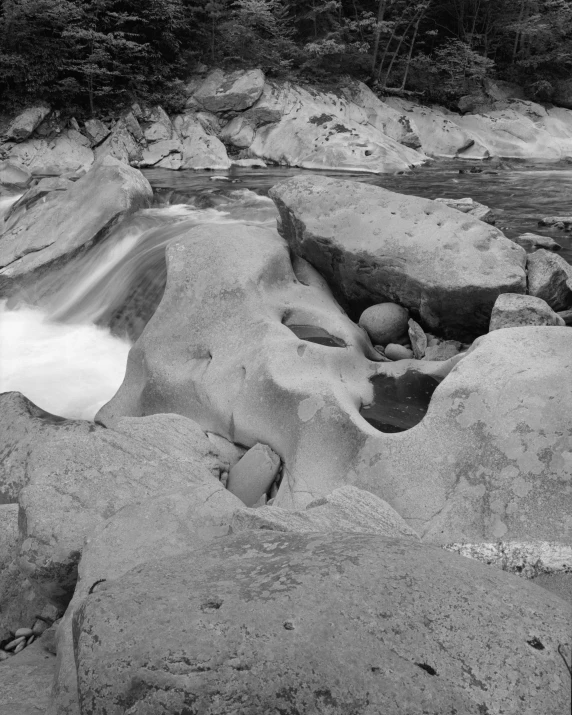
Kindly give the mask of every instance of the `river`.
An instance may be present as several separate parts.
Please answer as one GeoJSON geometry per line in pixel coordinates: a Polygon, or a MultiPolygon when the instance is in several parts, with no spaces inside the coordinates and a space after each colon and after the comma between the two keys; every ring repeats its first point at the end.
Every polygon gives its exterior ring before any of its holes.
{"type": "MultiPolygon", "coordinates": [[[[29,307],[24,300],[0,303],[0,392],[18,390],[46,411],[70,418],[92,419],[99,408],[113,396],[123,378],[129,348],[151,316],[162,295],[165,278],[164,247],[171,239],[202,223],[248,223],[274,226],[277,213],[267,194],[272,184],[300,173],[299,169],[273,168],[235,171],[229,173],[157,170],[144,171],[155,192],[155,206],[139,212],[117,227],[109,238],[66,272],[57,291],[39,306],[29,307]]],[[[552,237],[564,247],[560,255],[572,262],[572,234],[536,225],[543,215],[572,215],[572,165],[512,162],[509,169],[496,173],[458,173],[470,164],[440,161],[401,176],[307,171],[376,184],[394,191],[431,198],[472,198],[498,211],[498,225],[510,238],[529,231],[552,237]]],[[[0,218],[13,199],[1,199],[0,218]]]]}

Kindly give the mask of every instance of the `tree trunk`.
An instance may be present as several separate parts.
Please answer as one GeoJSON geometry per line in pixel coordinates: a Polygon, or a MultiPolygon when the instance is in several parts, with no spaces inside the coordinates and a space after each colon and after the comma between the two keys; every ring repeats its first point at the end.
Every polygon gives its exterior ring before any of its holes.
{"type": "MultiPolygon", "coordinates": [[[[387,86],[387,82],[394,63],[398,55],[404,40],[407,34],[415,21],[417,17],[417,13],[410,21],[402,35],[394,52],[388,68],[386,72],[385,77],[383,84],[383,89],[387,86]]],[[[381,67],[380,70],[381,73],[381,67]]]]}
{"type": "Polygon", "coordinates": [[[421,11],[415,23],[413,36],[412,39],[407,59],[403,79],[402,78],[401,90],[405,89],[407,79],[409,71],[412,58],[413,51],[417,36],[420,23],[428,8],[430,3],[428,3],[421,11]]]}
{"type": "Polygon", "coordinates": [[[375,70],[377,62],[377,59],[381,34],[381,24],[383,21],[385,12],[386,4],[386,0],[379,0],[377,22],[374,44],[371,73],[373,78],[375,75],[375,70]]]}

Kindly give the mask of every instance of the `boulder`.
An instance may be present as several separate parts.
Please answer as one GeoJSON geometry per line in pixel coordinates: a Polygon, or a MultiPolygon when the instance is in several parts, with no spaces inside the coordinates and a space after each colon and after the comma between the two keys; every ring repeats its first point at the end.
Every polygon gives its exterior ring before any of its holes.
{"type": "Polygon", "coordinates": [[[28,186],[32,179],[31,173],[22,166],[8,161],[4,162],[0,162],[0,185],[10,187],[8,188],[24,189],[28,186]]]}
{"type": "Polygon", "coordinates": [[[87,139],[73,129],[68,129],[51,141],[41,138],[28,140],[12,147],[8,153],[8,159],[14,161],[36,175],[46,174],[51,175],[58,175],[70,172],[89,169],[95,158],[87,139]]]}
{"type": "Polygon", "coordinates": [[[21,489],[28,483],[27,468],[28,460],[33,451],[39,444],[57,434],[68,435],[87,435],[94,426],[84,420],[68,420],[44,411],[18,392],[0,393],[0,504],[16,503],[21,489]]]}
{"type": "Polygon", "coordinates": [[[198,119],[193,114],[177,115],[173,122],[174,128],[182,143],[182,162],[180,168],[200,170],[207,169],[225,170],[230,168],[231,162],[223,144],[218,138],[207,133],[198,119]]]}
{"type": "Polygon", "coordinates": [[[193,484],[208,485],[214,483],[225,466],[218,458],[211,442],[195,423],[178,415],[156,415],[145,419],[122,419],[109,428],[92,425],[89,434],[51,435],[34,447],[27,461],[27,484],[19,494],[19,504],[22,511],[20,565],[39,591],[45,594],[52,602],[66,606],[72,596],[77,578],[77,566],[85,538],[97,526],[123,507],[151,496],[176,491],[193,484]]]}
{"type": "Polygon", "coordinates": [[[405,114],[398,111],[374,94],[370,88],[362,82],[354,81],[340,89],[343,97],[365,111],[368,123],[383,134],[400,143],[413,149],[421,149],[421,143],[415,123],[405,114]]]}
{"type": "Polygon", "coordinates": [[[233,135],[242,147],[248,147],[249,154],[278,164],[313,169],[332,169],[378,173],[405,171],[426,161],[425,156],[386,135],[369,121],[368,110],[360,108],[352,102],[333,93],[314,92],[288,82],[280,84],[266,82],[260,98],[248,112],[248,124],[239,123],[233,129],[233,135]],[[252,118],[273,117],[272,121],[257,127],[253,135],[252,118]]]}
{"type": "Polygon", "coordinates": [[[251,107],[258,99],[262,93],[265,81],[263,72],[259,69],[249,70],[239,70],[232,72],[225,72],[220,69],[215,69],[202,81],[192,93],[192,98],[195,105],[210,112],[241,111],[251,107]]]}
{"type": "Polygon", "coordinates": [[[142,158],[138,165],[141,167],[162,166],[163,168],[178,169],[182,167],[183,145],[179,139],[169,139],[154,142],[146,149],[142,153],[142,158]]]}
{"type": "Polygon", "coordinates": [[[280,457],[269,447],[263,444],[256,444],[244,454],[242,458],[229,469],[227,489],[241,500],[245,505],[250,507],[257,503],[261,497],[267,493],[277,478],[281,465],[280,457]]]}
{"type": "Polygon", "coordinates": [[[449,337],[482,333],[487,330],[493,303],[501,292],[525,292],[525,252],[493,227],[433,201],[395,193],[379,187],[318,176],[300,176],[275,185],[269,193],[280,211],[280,230],[294,252],[309,260],[326,278],[343,303],[355,311],[368,304],[393,300],[416,314],[427,328],[439,330],[449,337]]]}
{"type": "Polygon", "coordinates": [[[66,191],[73,186],[73,182],[67,178],[61,177],[44,177],[38,181],[29,189],[14,203],[9,208],[4,217],[4,224],[3,229],[5,233],[16,224],[25,212],[29,210],[34,204],[43,199],[49,194],[56,191],[66,191]]]}
{"type": "Polygon", "coordinates": [[[557,649],[570,623],[570,607],[560,598],[517,578],[439,549],[410,542],[363,534],[283,534],[256,531],[222,539],[210,545],[137,567],[117,580],[100,584],[74,614],[75,651],[81,711],[97,714],[201,712],[216,715],[235,711],[258,715],[273,712],[327,712],[333,715],[380,711],[389,715],[502,712],[508,715],[561,715],[569,704],[569,672],[557,649]]]}
{"type": "Polygon", "coordinates": [[[407,338],[409,315],[408,311],[398,304],[388,302],[374,305],[369,307],[362,313],[359,319],[359,323],[360,327],[364,328],[374,345],[380,345],[385,347],[391,343],[399,343],[407,338]]]}
{"type": "Polygon", "coordinates": [[[471,198],[454,199],[442,198],[437,198],[435,201],[442,203],[449,207],[470,215],[488,224],[495,225],[497,217],[493,210],[483,204],[475,201],[471,198]]]}
{"type": "Polygon", "coordinates": [[[454,158],[459,156],[465,159],[483,159],[489,155],[487,148],[473,133],[459,126],[456,122],[456,115],[442,111],[438,108],[425,107],[408,101],[395,98],[387,98],[387,104],[409,117],[411,122],[415,125],[421,144],[421,148],[424,153],[430,156],[446,158],[454,158]]]}
{"type": "Polygon", "coordinates": [[[49,704],[51,688],[55,664],[55,656],[46,652],[37,641],[18,654],[0,665],[0,700],[9,715],[44,715],[49,704]]]}
{"type": "Polygon", "coordinates": [[[518,327],[530,325],[555,326],[564,326],[565,322],[558,314],[554,312],[544,300],[530,295],[505,293],[499,296],[494,305],[490,322],[489,331],[505,328],[518,327]]]}
{"type": "Polygon", "coordinates": [[[253,159],[251,158],[247,159],[232,159],[232,166],[236,166],[240,168],[266,168],[267,166],[265,162],[259,159],[253,159]]]}
{"type": "Polygon", "coordinates": [[[240,509],[235,512],[231,525],[233,533],[254,529],[262,529],[286,532],[311,533],[345,532],[379,534],[389,538],[420,539],[417,535],[390,505],[369,492],[350,486],[346,486],[335,490],[325,497],[310,502],[304,511],[292,511],[273,506],[265,506],[255,509],[240,509]]]}
{"type": "Polygon", "coordinates": [[[415,356],[411,349],[399,344],[390,343],[385,347],[384,351],[384,355],[391,360],[395,361],[396,360],[411,359],[415,356]]]}
{"type": "Polygon", "coordinates": [[[50,113],[50,107],[41,105],[40,106],[30,107],[25,110],[16,117],[10,124],[5,133],[5,139],[10,140],[21,141],[26,140],[50,113]]]}
{"type": "Polygon", "coordinates": [[[137,119],[132,112],[126,114],[116,123],[111,132],[103,142],[99,143],[95,149],[95,156],[97,160],[107,156],[111,156],[127,164],[141,162],[144,143],[143,132],[137,119]]]}
{"type": "Polygon", "coordinates": [[[106,139],[110,133],[110,129],[100,120],[94,118],[86,120],[84,127],[87,135],[91,142],[92,147],[96,146],[106,139]]]}
{"type": "Polygon", "coordinates": [[[17,563],[19,546],[18,519],[18,504],[0,504],[0,643],[8,640],[19,627],[32,625],[35,620],[35,615],[41,612],[46,603],[46,598],[35,593],[30,582],[20,570],[17,563]]]}
{"type": "Polygon", "coordinates": [[[47,195],[43,201],[35,204],[9,229],[0,236],[0,294],[10,294],[23,284],[32,284],[44,271],[61,266],[103,240],[118,221],[137,210],[148,206],[152,199],[152,188],[140,172],[109,156],[98,161],[91,170],[76,182],[66,192],[55,191],[47,195]]]}
{"type": "Polygon", "coordinates": [[[162,107],[156,106],[150,110],[146,116],[143,130],[143,134],[147,142],[151,143],[153,142],[166,141],[172,139],[174,131],[171,121],[162,107]]]}
{"type": "Polygon", "coordinates": [[[135,567],[157,558],[165,558],[184,553],[200,544],[207,548],[207,543],[229,533],[234,515],[245,509],[239,499],[228,492],[214,479],[204,483],[198,482],[173,493],[153,497],[126,506],[101,524],[87,537],[78,570],[78,583],[57,633],[57,662],[52,704],[48,715],[75,715],[79,712],[76,669],[73,650],[72,618],[77,608],[92,591],[96,591],[101,583],[117,579],[135,567]]]}
{"type": "Polygon", "coordinates": [[[551,238],[533,233],[526,233],[511,239],[530,253],[540,248],[550,251],[560,251],[563,247],[551,238]]]}
{"type": "Polygon", "coordinates": [[[529,255],[527,259],[528,287],[529,294],[545,301],[554,311],[560,311],[572,306],[572,266],[562,257],[552,252],[541,249],[529,255]]]}
{"type": "Polygon", "coordinates": [[[548,216],[540,219],[538,223],[541,226],[546,226],[555,227],[568,230],[572,228],[572,216],[548,216]]]}

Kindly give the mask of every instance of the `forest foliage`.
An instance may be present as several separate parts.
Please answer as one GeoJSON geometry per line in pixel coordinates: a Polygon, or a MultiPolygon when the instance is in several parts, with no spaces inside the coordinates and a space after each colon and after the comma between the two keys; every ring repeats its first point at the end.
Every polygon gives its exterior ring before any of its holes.
{"type": "Polygon", "coordinates": [[[158,101],[170,109],[177,109],[183,98],[183,82],[198,64],[232,67],[260,67],[271,76],[335,85],[345,74],[366,81],[377,93],[421,93],[429,100],[451,104],[462,95],[475,90],[484,77],[495,77],[523,84],[531,98],[548,101],[556,83],[572,75],[572,2],[568,0],[0,0],[0,101],[5,108],[41,99],[90,115],[133,100],[158,101]]]}

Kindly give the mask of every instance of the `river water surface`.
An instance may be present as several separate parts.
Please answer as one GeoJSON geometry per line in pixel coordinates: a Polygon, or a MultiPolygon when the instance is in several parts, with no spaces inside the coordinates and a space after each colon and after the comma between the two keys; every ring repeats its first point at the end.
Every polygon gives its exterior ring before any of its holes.
{"type": "MultiPolygon", "coordinates": [[[[46,411],[66,417],[92,419],[98,408],[111,398],[123,380],[128,350],[151,316],[162,295],[165,279],[164,249],[167,243],[193,226],[206,223],[244,223],[275,226],[277,211],[267,195],[270,187],[281,180],[300,174],[303,170],[276,168],[213,172],[150,170],[144,172],[155,190],[155,207],[139,212],[117,227],[107,240],[57,278],[57,288],[50,286],[50,297],[33,306],[26,303],[26,296],[0,304],[0,392],[18,390],[46,411]]],[[[572,262],[572,234],[537,225],[543,215],[572,215],[572,166],[516,163],[498,173],[458,173],[469,164],[454,161],[433,163],[402,176],[329,172],[312,172],[376,184],[397,192],[431,198],[472,198],[498,211],[497,224],[510,238],[529,231],[551,236],[564,247],[560,255],[572,262]]],[[[14,200],[0,199],[0,218],[14,200]]]]}

